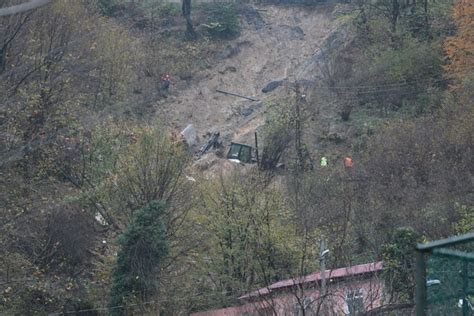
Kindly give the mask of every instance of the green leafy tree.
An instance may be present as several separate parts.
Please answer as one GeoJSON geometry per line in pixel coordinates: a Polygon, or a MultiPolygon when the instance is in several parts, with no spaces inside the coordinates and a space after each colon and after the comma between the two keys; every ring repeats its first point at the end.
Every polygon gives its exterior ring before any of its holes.
{"type": "Polygon", "coordinates": [[[239,33],[239,22],[236,13],[235,7],[233,4],[221,3],[216,3],[211,5],[208,10],[208,17],[207,26],[210,34],[217,37],[231,37],[239,33]]]}
{"type": "Polygon", "coordinates": [[[226,305],[232,302],[232,298],[253,289],[270,284],[291,275],[299,275],[299,260],[303,257],[313,257],[309,250],[301,246],[306,242],[296,234],[296,228],[292,222],[290,210],[286,205],[280,192],[275,188],[265,185],[263,180],[257,176],[241,176],[236,173],[213,181],[203,188],[202,204],[199,213],[195,215],[195,220],[202,225],[207,246],[202,254],[204,262],[201,273],[211,279],[213,284],[207,288],[214,296],[208,306],[219,304],[226,305]]]}
{"type": "MultiPolygon", "coordinates": [[[[153,200],[148,206],[136,212],[135,217],[119,240],[120,248],[115,269],[113,273],[113,282],[111,291],[110,306],[125,306],[130,303],[143,303],[150,299],[157,291],[157,284],[156,280],[153,276],[157,275],[161,264],[168,254],[168,244],[165,238],[165,228],[161,218],[166,205],[153,200]]],[[[125,308],[115,308],[111,310],[111,315],[125,315],[125,308]]]]}
{"type": "Polygon", "coordinates": [[[106,16],[111,16],[113,12],[113,7],[117,4],[116,1],[112,0],[97,0],[97,5],[101,13],[106,16]]]}
{"type": "Polygon", "coordinates": [[[457,213],[458,213],[460,218],[459,219],[455,224],[455,231],[460,234],[463,234],[468,233],[474,230],[474,206],[472,205],[465,205],[457,203],[455,205],[455,209],[457,213]]]}
{"type": "Polygon", "coordinates": [[[96,106],[114,105],[125,97],[134,76],[134,68],[136,59],[141,55],[133,52],[134,49],[139,50],[136,43],[125,28],[111,20],[103,19],[99,19],[98,27],[100,30],[94,40],[90,47],[93,57],[97,61],[97,65],[90,73],[90,79],[94,84],[95,93],[93,103],[96,106]]]}
{"type": "Polygon", "coordinates": [[[415,231],[410,228],[400,228],[394,232],[391,242],[383,246],[382,253],[386,270],[384,276],[391,293],[391,299],[400,302],[413,302],[415,285],[415,246],[418,241],[420,241],[420,237],[415,231]]]}
{"type": "Polygon", "coordinates": [[[295,116],[290,107],[285,103],[282,105],[277,105],[271,107],[267,116],[263,131],[264,139],[264,146],[261,157],[260,168],[263,170],[273,170],[279,162],[286,150],[287,150],[294,135],[292,134],[291,127],[293,125],[295,116]]]}
{"type": "Polygon", "coordinates": [[[166,202],[169,207],[166,211],[166,224],[168,233],[172,234],[176,227],[172,229],[173,223],[180,222],[179,218],[185,217],[186,211],[181,206],[186,204],[190,190],[190,183],[184,176],[184,171],[187,166],[189,158],[181,141],[172,137],[162,128],[152,127],[134,129],[133,138],[137,140],[130,144],[118,160],[116,168],[109,178],[106,186],[110,196],[105,197],[108,201],[110,208],[116,210],[117,215],[128,219],[133,218],[135,210],[142,208],[154,200],[160,200],[166,202]]]}

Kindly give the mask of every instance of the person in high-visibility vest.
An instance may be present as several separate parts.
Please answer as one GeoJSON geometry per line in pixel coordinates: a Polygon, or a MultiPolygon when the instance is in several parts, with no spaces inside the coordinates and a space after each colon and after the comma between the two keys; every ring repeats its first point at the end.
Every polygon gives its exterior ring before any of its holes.
{"type": "Polygon", "coordinates": [[[320,166],[322,167],[326,167],[328,163],[327,159],[326,157],[322,157],[320,161],[320,166]]]}
{"type": "Polygon", "coordinates": [[[347,155],[344,159],[344,164],[346,168],[352,168],[353,164],[353,162],[352,157],[348,156],[347,155]]]}

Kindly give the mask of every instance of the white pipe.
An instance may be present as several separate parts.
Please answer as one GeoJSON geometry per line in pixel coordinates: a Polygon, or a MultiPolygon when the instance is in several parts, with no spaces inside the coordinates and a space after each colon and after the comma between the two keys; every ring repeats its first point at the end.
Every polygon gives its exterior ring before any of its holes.
{"type": "Polygon", "coordinates": [[[51,2],[53,0],[31,0],[31,1],[17,5],[12,6],[3,8],[0,8],[0,17],[3,16],[11,15],[20,13],[34,9],[45,5],[51,2]]]}

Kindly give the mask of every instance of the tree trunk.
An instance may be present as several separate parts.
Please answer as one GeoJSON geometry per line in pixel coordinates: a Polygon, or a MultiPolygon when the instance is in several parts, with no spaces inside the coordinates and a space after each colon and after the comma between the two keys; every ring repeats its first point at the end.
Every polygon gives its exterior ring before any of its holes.
{"type": "Polygon", "coordinates": [[[400,5],[398,1],[399,0],[392,0],[391,13],[391,28],[393,33],[397,32],[396,31],[396,27],[398,19],[400,12],[400,5]]]}
{"type": "Polygon", "coordinates": [[[191,0],[183,0],[182,3],[182,13],[184,17],[186,20],[186,36],[190,39],[195,39],[196,37],[196,33],[193,26],[191,18],[191,0]]]}
{"type": "Polygon", "coordinates": [[[425,25],[427,31],[429,28],[428,11],[428,0],[424,0],[424,9],[425,21],[425,25]]]}
{"type": "Polygon", "coordinates": [[[6,50],[3,48],[1,48],[0,51],[0,74],[1,74],[5,71],[6,63],[6,50]]]}

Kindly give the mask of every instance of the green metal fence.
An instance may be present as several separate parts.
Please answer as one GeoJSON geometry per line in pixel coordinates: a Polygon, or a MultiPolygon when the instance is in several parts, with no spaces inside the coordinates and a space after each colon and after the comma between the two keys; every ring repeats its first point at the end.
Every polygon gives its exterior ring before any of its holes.
{"type": "Polygon", "coordinates": [[[472,233],[436,241],[425,244],[417,244],[417,251],[416,292],[416,316],[433,315],[447,315],[451,316],[460,315],[474,315],[474,232],[472,233]]]}

